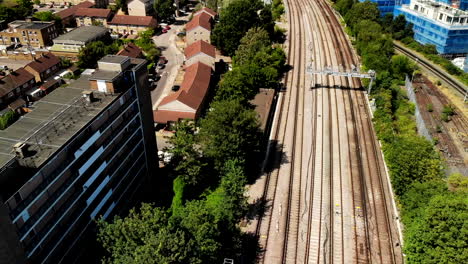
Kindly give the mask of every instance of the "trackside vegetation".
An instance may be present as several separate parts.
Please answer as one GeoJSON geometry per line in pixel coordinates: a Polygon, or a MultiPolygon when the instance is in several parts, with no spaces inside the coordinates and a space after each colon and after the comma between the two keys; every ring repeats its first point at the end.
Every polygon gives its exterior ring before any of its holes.
{"type": "Polygon", "coordinates": [[[248,10],[243,26],[235,29],[243,29],[233,42],[224,47],[224,40],[217,43],[217,48],[229,50],[234,57],[233,70],[223,74],[206,113],[199,121],[181,121],[175,127],[175,132],[170,141],[172,147],[166,151],[172,152],[172,160],[167,166],[173,189],[172,203],[167,207],[146,203],[131,211],[127,218],[116,217],[108,223],[102,220],[98,222],[99,229],[98,240],[107,252],[102,261],[107,263],[222,263],[224,258],[248,261],[255,259],[256,240],[240,231],[239,223],[246,215],[248,206],[245,194],[245,185],[257,174],[262,138],[257,115],[249,101],[258,93],[258,87],[275,88],[283,74],[285,59],[285,53],[272,42],[268,29],[258,24],[262,17],[272,17],[270,8],[258,0],[234,0],[220,12],[221,20],[213,30],[219,32],[219,27],[223,28],[243,13],[237,13],[235,18],[231,15],[240,10],[248,10]],[[251,257],[245,253],[247,249],[253,252],[251,257]]]}
{"type": "Polygon", "coordinates": [[[335,7],[342,14],[350,32],[354,39],[353,43],[361,57],[364,69],[375,69],[378,74],[375,88],[372,95],[376,102],[377,109],[374,114],[374,123],[377,134],[382,143],[386,161],[389,168],[392,184],[400,210],[404,227],[404,252],[407,263],[468,263],[468,229],[466,220],[468,216],[468,185],[466,177],[455,174],[447,178],[444,173],[444,163],[431,143],[417,134],[414,118],[414,105],[409,102],[402,87],[405,74],[411,74],[415,67],[405,56],[394,55],[392,39],[407,39],[412,37],[412,32],[402,16],[391,20],[387,17],[380,17],[376,4],[369,2],[358,3],[351,0],[337,0],[335,7]]]}

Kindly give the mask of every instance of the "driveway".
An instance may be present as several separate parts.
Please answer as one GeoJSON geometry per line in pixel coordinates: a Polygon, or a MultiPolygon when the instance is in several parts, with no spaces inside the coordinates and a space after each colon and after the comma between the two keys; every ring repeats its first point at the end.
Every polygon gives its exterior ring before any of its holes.
{"type": "MultiPolygon", "coordinates": [[[[163,70],[159,70],[161,77],[156,88],[151,92],[151,96],[153,107],[153,109],[156,109],[162,99],[163,98],[172,92],[171,89],[174,83],[178,70],[184,61],[184,54],[177,48],[175,43],[177,38],[176,34],[183,28],[185,23],[179,23],[182,25],[170,25],[171,29],[166,33],[153,37],[154,44],[162,49],[162,56],[167,57],[168,62],[163,70]]],[[[177,18],[178,21],[183,21],[187,20],[188,16],[187,16],[177,18]]]]}

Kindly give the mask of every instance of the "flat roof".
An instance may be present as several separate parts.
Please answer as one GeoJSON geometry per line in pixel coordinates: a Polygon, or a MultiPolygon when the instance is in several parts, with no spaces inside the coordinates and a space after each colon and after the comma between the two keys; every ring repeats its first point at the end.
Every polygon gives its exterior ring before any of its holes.
{"type": "Polygon", "coordinates": [[[85,43],[89,41],[97,38],[103,35],[108,32],[108,29],[104,27],[98,26],[82,26],[62,35],[61,35],[53,40],[54,42],[65,43],[83,42],[85,43]]]}
{"type": "MultiPolygon", "coordinates": [[[[82,95],[83,91],[90,91],[90,86],[89,79],[96,79],[94,75],[83,75],[68,86],[58,88],[35,103],[31,108],[32,111],[23,116],[8,128],[0,132],[0,167],[6,166],[11,160],[16,158],[13,147],[17,142],[26,142],[29,146],[28,151],[35,154],[25,158],[19,159],[21,164],[27,167],[38,168],[52,155],[75,135],[79,131],[116,99],[121,94],[106,94],[93,90],[95,100],[89,104],[82,95]]],[[[132,60],[132,65],[129,69],[137,67],[145,60],[132,60]]],[[[113,75],[118,74],[118,72],[112,72],[113,75]]]]}
{"type": "Polygon", "coordinates": [[[51,22],[39,21],[33,21],[29,22],[29,21],[16,20],[16,21],[11,22],[8,24],[18,29],[42,29],[50,26],[55,23],[51,22]]]}

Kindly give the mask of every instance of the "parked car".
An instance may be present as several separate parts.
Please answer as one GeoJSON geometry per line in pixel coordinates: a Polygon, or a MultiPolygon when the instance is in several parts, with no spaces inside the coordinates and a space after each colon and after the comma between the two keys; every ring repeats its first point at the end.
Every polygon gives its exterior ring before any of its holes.
{"type": "Polygon", "coordinates": [[[169,30],[172,28],[168,25],[164,27],[164,29],[169,30]]]}
{"type": "Polygon", "coordinates": [[[158,63],[158,68],[160,69],[164,69],[165,68],[165,64],[161,63],[158,63]]]}
{"type": "Polygon", "coordinates": [[[163,29],[162,32],[163,33],[167,33],[169,31],[167,29],[163,29]]]}
{"type": "Polygon", "coordinates": [[[167,64],[168,60],[167,61],[166,57],[162,56],[158,58],[160,59],[159,60],[158,63],[161,64],[162,63],[163,64],[167,64]]]}
{"type": "Polygon", "coordinates": [[[180,89],[180,85],[174,85],[171,90],[174,91],[178,91],[180,89]]]}

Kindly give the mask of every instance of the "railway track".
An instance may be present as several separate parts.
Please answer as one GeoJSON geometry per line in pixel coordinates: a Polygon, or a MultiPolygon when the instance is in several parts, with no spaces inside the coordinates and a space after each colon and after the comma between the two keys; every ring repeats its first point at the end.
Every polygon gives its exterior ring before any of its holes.
{"type": "Polygon", "coordinates": [[[278,124],[275,128],[273,139],[279,142],[275,158],[280,166],[266,175],[263,197],[267,204],[265,215],[257,221],[256,233],[265,252],[259,259],[260,263],[402,263],[401,251],[394,249],[395,232],[389,207],[389,190],[384,187],[385,173],[382,159],[372,126],[365,96],[358,80],[345,77],[321,76],[306,78],[305,70],[306,58],[311,58],[315,67],[320,68],[330,65],[350,68],[351,64],[357,65],[355,56],[332,9],[324,0],[288,0],[286,4],[289,21],[289,36],[288,63],[294,67],[285,77],[286,88],[279,105],[278,124]],[[309,42],[309,50],[305,49],[309,42]]]}
{"type": "Polygon", "coordinates": [[[416,61],[423,67],[441,79],[457,91],[464,97],[468,92],[468,88],[463,84],[454,78],[444,71],[435,67],[429,62],[424,58],[422,58],[412,53],[411,51],[397,43],[394,43],[394,46],[397,51],[401,53],[415,61],[416,61]]]}

